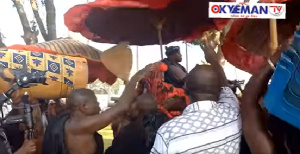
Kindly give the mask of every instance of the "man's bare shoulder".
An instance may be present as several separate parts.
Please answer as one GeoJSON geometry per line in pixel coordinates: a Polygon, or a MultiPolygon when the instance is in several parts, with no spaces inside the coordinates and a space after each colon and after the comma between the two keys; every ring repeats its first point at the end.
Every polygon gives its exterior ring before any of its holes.
{"type": "Polygon", "coordinates": [[[81,132],[80,129],[80,122],[76,122],[69,119],[70,120],[67,120],[65,124],[65,128],[64,129],[66,134],[76,134],[80,132],[81,132]]]}

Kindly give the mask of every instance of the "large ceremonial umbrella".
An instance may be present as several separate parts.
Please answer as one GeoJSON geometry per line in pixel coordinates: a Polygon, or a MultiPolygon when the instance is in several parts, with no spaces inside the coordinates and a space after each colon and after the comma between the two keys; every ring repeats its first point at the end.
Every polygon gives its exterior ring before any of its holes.
{"type": "MultiPolygon", "coordinates": [[[[300,8],[300,1],[294,0],[277,0],[275,2],[286,3],[286,20],[275,20],[277,24],[277,28],[271,23],[275,21],[274,20],[264,19],[231,19],[232,23],[229,27],[228,32],[225,37],[221,37],[220,43],[222,44],[221,48],[224,56],[226,60],[238,68],[248,72],[254,75],[260,68],[260,67],[266,63],[267,59],[272,53],[271,51],[273,50],[270,44],[275,39],[279,45],[287,41],[293,35],[296,28],[300,21],[300,14],[296,12],[298,12],[298,8],[300,8]],[[272,35],[275,30],[276,36],[272,35]]],[[[188,40],[199,39],[203,35],[203,31],[193,33],[195,34],[188,40]]],[[[268,3],[272,2],[272,0],[263,0],[262,2],[268,3]]],[[[276,43],[274,45],[276,48],[276,43]]]]}
{"type": "MultiPolygon", "coordinates": [[[[268,57],[273,53],[269,52],[273,50],[270,46],[270,41],[275,38],[269,32],[272,32],[272,27],[269,26],[269,23],[273,21],[266,19],[239,19],[234,21],[232,25],[223,42],[222,51],[226,59],[231,63],[240,69],[245,70],[253,74],[257,72],[262,65],[266,62],[266,57],[268,57]]],[[[300,1],[294,0],[287,2],[278,0],[277,2],[286,2],[286,20],[277,20],[277,27],[275,31],[277,30],[277,37],[275,37],[279,45],[285,42],[292,37],[296,28],[300,21],[300,15],[298,10],[300,7],[300,1]]],[[[266,2],[270,2],[270,0],[263,0],[266,2]]]]}
{"type": "Polygon", "coordinates": [[[94,2],[75,6],[66,13],[64,17],[66,26],[72,31],[79,32],[84,36],[94,41],[99,42],[117,43],[121,41],[129,41],[131,45],[142,45],[165,44],[178,40],[181,40],[191,35],[195,30],[199,31],[199,27],[203,31],[212,28],[217,28],[214,20],[208,18],[208,5],[209,1],[223,1],[221,0],[164,0],[160,1],[156,0],[152,1],[146,0],[134,0],[130,1],[116,0],[97,0],[94,2]]]}
{"type": "MultiPolygon", "coordinates": [[[[65,16],[65,22],[69,29],[73,31],[80,32],[86,37],[95,41],[101,42],[106,41],[113,43],[123,40],[131,40],[131,44],[136,40],[132,39],[138,35],[136,44],[143,43],[142,45],[159,43],[157,35],[161,21],[165,21],[162,27],[162,43],[166,43],[180,39],[199,39],[203,32],[210,29],[222,30],[229,20],[216,19],[212,20],[208,19],[202,20],[204,16],[208,17],[208,1],[186,0],[134,0],[126,1],[122,0],[100,1],[100,0],[90,4],[76,6],[68,11],[65,16]],[[127,22],[134,21],[135,25],[123,24],[116,24],[110,28],[117,28],[117,30],[109,33],[110,26],[119,20],[116,16],[120,16],[124,18],[134,17],[127,22]],[[136,24],[138,26],[131,37],[125,37],[136,24]],[[136,18],[127,12],[134,11],[141,14],[136,18]],[[96,22],[98,18],[107,23],[106,27],[101,25],[101,22],[96,22]],[[171,17],[176,17],[176,15],[182,18],[173,18],[173,22],[167,20],[171,17]],[[187,14],[178,10],[183,9],[189,10],[187,14]],[[194,25],[190,23],[196,23],[200,25],[190,27],[185,25],[194,25]],[[199,5],[203,5],[203,9],[192,9],[199,7],[199,5]],[[141,19],[145,13],[148,18],[141,19]],[[140,32],[144,29],[148,29],[146,33],[140,32]],[[143,21],[147,21],[147,26],[139,23],[146,23],[143,21]],[[171,11],[177,9],[177,14],[171,11]],[[104,10],[105,4],[109,9],[104,10]],[[93,18],[93,14],[99,15],[93,18]],[[111,38],[104,36],[111,35],[111,38]],[[182,3],[187,3],[184,5],[179,5],[182,3]],[[172,23],[174,27],[168,25],[172,23]],[[75,16],[77,12],[79,15],[75,16]],[[188,19],[183,19],[185,17],[188,19]]],[[[258,70],[262,64],[266,62],[266,57],[269,56],[269,41],[270,37],[269,20],[265,19],[239,19],[235,20],[226,37],[222,42],[222,50],[226,59],[232,64],[238,68],[244,70],[253,74],[258,70]]],[[[297,11],[298,7],[296,0],[276,0],[276,2],[281,2],[292,1],[292,4],[287,2],[287,20],[278,20],[278,34],[279,43],[285,40],[293,34],[294,29],[298,23],[297,11]]],[[[270,0],[262,0],[262,2],[273,2],[270,0]]]]}

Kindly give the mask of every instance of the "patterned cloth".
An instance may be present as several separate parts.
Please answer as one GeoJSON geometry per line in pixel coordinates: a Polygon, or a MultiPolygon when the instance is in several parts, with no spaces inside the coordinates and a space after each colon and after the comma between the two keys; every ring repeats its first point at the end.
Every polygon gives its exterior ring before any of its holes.
{"type": "Polygon", "coordinates": [[[181,114],[181,111],[170,111],[164,106],[166,102],[170,101],[171,99],[182,98],[185,104],[189,105],[190,101],[188,97],[185,93],[184,89],[180,88],[176,88],[174,85],[167,83],[163,81],[163,73],[160,68],[160,67],[162,63],[157,61],[155,69],[151,71],[150,75],[145,78],[141,81],[139,83],[137,87],[137,91],[138,95],[143,93],[145,89],[151,93],[155,100],[157,104],[157,108],[163,113],[167,115],[170,119],[181,114]]]}
{"type": "Polygon", "coordinates": [[[48,78],[49,78],[54,81],[61,82],[68,85],[73,88],[76,76],[75,77],[76,61],[69,56],[67,56],[50,54],[41,52],[24,51],[20,51],[11,49],[1,49],[0,52],[0,66],[3,67],[11,69],[23,69],[27,68],[27,71],[30,72],[43,71],[47,71],[46,76],[48,78]]]}
{"type": "Polygon", "coordinates": [[[156,137],[154,145],[151,151],[152,154],[189,154],[193,153],[202,154],[237,154],[240,150],[240,141],[242,132],[241,119],[239,111],[238,100],[231,90],[232,89],[225,87],[227,88],[222,88],[221,94],[218,103],[211,101],[201,101],[191,104],[186,108],[181,116],[176,117],[163,125],[158,131],[156,137]]]}

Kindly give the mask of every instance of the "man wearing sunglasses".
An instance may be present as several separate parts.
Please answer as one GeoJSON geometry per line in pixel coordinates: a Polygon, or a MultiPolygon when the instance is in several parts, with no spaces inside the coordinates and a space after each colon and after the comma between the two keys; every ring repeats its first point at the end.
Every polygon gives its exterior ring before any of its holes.
{"type": "Polygon", "coordinates": [[[167,65],[169,69],[164,73],[164,81],[171,84],[177,88],[183,88],[184,84],[184,81],[187,74],[187,73],[186,69],[179,63],[182,61],[182,56],[180,52],[180,47],[178,46],[170,46],[165,48],[166,50],[165,55],[166,53],[167,58],[166,58],[161,61],[167,65]]]}

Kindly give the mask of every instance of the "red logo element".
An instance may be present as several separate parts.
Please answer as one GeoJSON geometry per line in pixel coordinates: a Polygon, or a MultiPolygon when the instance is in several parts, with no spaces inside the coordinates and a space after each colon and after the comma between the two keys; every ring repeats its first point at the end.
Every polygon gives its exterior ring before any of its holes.
{"type": "Polygon", "coordinates": [[[220,9],[221,8],[217,5],[213,5],[211,8],[211,11],[214,13],[219,13],[220,9]]]}
{"type": "Polygon", "coordinates": [[[282,14],[284,11],[282,6],[269,6],[269,10],[270,14],[275,15],[273,16],[278,16],[282,14]]]}

